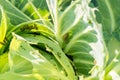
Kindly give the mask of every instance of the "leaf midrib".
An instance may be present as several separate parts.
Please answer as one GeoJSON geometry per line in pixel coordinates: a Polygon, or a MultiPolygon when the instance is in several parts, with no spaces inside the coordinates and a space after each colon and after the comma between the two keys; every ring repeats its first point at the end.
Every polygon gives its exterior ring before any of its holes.
{"type": "Polygon", "coordinates": [[[111,26],[111,31],[113,31],[115,27],[115,21],[114,14],[112,10],[111,6],[108,0],[105,0],[105,2],[108,8],[108,10],[110,14],[111,26]]]}

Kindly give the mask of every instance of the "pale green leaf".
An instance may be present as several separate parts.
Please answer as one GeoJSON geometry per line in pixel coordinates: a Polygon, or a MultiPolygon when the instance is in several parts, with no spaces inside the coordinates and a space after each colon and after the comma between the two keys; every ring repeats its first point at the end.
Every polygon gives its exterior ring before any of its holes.
{"type": "Polygon", "coordinates": [[[0,74],[3,73],[4,73],[9,70],[8,57],[8,53],[3,53],[5,54],[0,55],[0,74]]]}
{"type": "Polygon", "coordinates": [[[5,73],[0,75],[0,80],[9,80],[7,79],[12,80],[45,80],[41,75],[37,74],[26,74],[26,75],[14,73],[15,72],[7,72],[5,73]]]}
{"type": "Polygon", "coordinates": [[[95,30],[94,29],[94,23],[92,23],[93,19],[92,20],[93,15],[92,11],[89,6],[88,7],[89,1],[87,0],[82,1],[84,0],[80,1],[76,1],[72,2],[70,6],[66,9],[60,17],[59,25],[60,33],[59,32],[61,39],[62,37],[62,47],[64,51],[72,61],[74,65],[76,72],[79,75],[83,74],[85,75],[89,75],[89,71],[91,70],[94,65],[94,59],[92,55],[91,56],[90,51],[92,50],[92,46],[91,48],[90,43],[96,42],[97,40],[96,34],[97,34],[95,30]]]}
{"type": "Polygon", "coordinates": [[[38,43],[42,43],[46,45],[48,50],[48,51],[52,52],[52,53],[57,60],[63,68],[64,70],[65,68],[66,73],[68,76],[68,77],[70,80],[75,79],[75,75],[72,67],[71,64],[70,64],[68,59],[65,54],[57,44],[56,42],[51,41],[48,39],[42,36],[39,36],[35,35],[37,36],[27,34],[25,35],[26,34],[22,35],[23,37],[31,43],[33,42],[34,44],[38,43]]]}
{"type": "Polygon", "coordinates": [[[43,78],[48,79],[54,79],[52,80],[56,79],[54,80],[58,79],[57,80],[59,79],[68,80],[64,73],[60,72],[56,67],[56,65],[52,64],[51,63],[51,62],[47,60],[44,56],[41,56],[43,55],[39,53],[39,51],[31,47],[26,40],[21,37],[17,35],[13,35],[15,36],[12,41],[10,47],[10,71],[14,72],[14,73],[27,75],[28,74],[34,74],[32,75],[36,74],[41,75],[43,78]],[[20,66],[20,65],[24,65],[25,66],[20,66]],[[20,62],[21,61],[23,62],[20,62]]]}

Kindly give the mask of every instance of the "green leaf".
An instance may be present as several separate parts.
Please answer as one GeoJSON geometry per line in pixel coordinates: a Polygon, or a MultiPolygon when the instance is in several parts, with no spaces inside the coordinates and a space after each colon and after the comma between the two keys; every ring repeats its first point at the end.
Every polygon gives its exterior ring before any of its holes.
{"type": "Polygon", "coordinates": [[[57,43],[50,40],[42,36],[39,36],[35,35],[37,36],[27,34],[25,35],[26,34],[22,35],[24,38],[30,42],[34,43],[34,44],[38,43],[42,43],[46,45],[47,46],[47,50],[51,52],[52,52],[52,53],[59,63],[63,68],[65,70],[66,74],[67,76],[68,74],[68,79],[72,80],[75,79],[75,75],[72,67],[71,64],[70,64],[68,59],[65,54],[58,45],[57,43]]]}
{"type": "Polygon", "coordinates": [[[3,73],[4,73],[9,70],[8,59],[8,53],[3,53],[5,54],[0,55],[0,74],[3,73]]]}
{"type": "Polygon", "coordinates": [[[63,41],[62,46],[64,51],[72,61],[74,65],[73,65],[75,68],[76,73],[79,75],[83,74],[85,75],[89,75],[89,71],[91,70],[94,65],[94,59],[92,55],[91,56],[90,51],[92,50],[92,46],[91,48],[90,43],[96,42],[97,41],[96,32],[94,29],[94,24],[92,17],[93,19],[93,14],[91,8],[88,6],[89,2],[90,1],[76,1],[72,3],[71,4],[63,13],[60,17],[59,25],[60,33],[59,32],[61,39],[62,37],[62,43],[63,41]],[[91,23],[92,21],[93,23],[91,23]],[[83,4],[85,5],[82,5],[83,4]],[[83,7],[85,8],[82,8],[83,7]],[[90,14],[87,14],[88,13],[90,14]]]}
{"type": "Polygon", "coordinates": [[[72,1],[73,0],[64,0],[66,1],[62,0],[58,0],[59,8],[62,12],[63,11],[69,6],[72,1]]]}
{"type": "Polygon", "coordinates": [[[12,80],[45,80],[41,75],[37,74],[28,74],[26,75],[18,74],[11,72],[6,72],[5,74],[1,74],[0,77],[1,80],[9,80],[7,79],[12,80]]]}
{"type": "Polygon", "coordinates": [[[104,69],[103,73],[105,70],[105,74],[103,75],[105,80],[108,79],[117,80],[115,79],[120,79],[119,76],[120,72],[118,68],[118,67],[120,63],[119,61],[120,57],[120,50],[119,52],[120,47],[118,46],[120,46],[119,31],[119,23],[120,15],[119,17],[120,9],[117,7],[120,5],[120,1],[118,0],[114,1],[110,0],[98,0],[94,1],[94,4],[97,4],[98,10],[96,14],[97,21],[101,23],[102,27],[103,40],[106,42],[103,43],[104,47],[104,51],[105,49],[104,53],[108,55],[105,55],[106,62],[105,60],[104,65],[104,69]]]}
{"type": "Polygon", "coordinates": [[[0,11],[2,15],[0,26],[0,49],[5,43],[5,38],[7,30],[7,19],[4,11],[2,7],[0,5],[0,11]]]}
{"type": "Polygon", "coordinates": [[[119,28],[119,24],[120,22],[119,21],[120,17],[119,12],[120,14],[120,9],[117,7],[120,5],[120,1],[118,0],[115,1],[111,0],[96,0],[98,5],[99,12],[101,16],[102,20],[101,18],[101,23],[103,27],[103,31],[104,37],[106,42],[108,42],[112,34],[112,33],[114,30],[119,28]]]}
{"type": "Polygon", "coordinates": [[[108,46],[109,55],[109,59],[107,63],[105,71],[106,71],[105,77],[107,80],[108,76],[108,75],[112,76],[111,73],[112,72],[114,72],[119,75],[120,73],[120,72],[118,69],[117,71],[119,64],[120,66],[120,60],[119,62],[120,56],[120,49],[119,51],[120,47],[120,42],[113,37],[109,42],[107,48],[108,46]]]}
{"type": "Polygon", "coordinates": [[[47,0],[47,3],[52,17],[54,28],[54,32],[56,39],[58,42],[60,46],[64,51],[64,52],[72,62],[76,72],[79,75],[83,74],[88,75],[90,71],[94,64],[94,62],[93,64],[94,59],[90,53],[89,53],[92,49],[90,45],[90,43],[95,42],[97,41],[96,34],[95,30],[94,30],[93,26],[94,22],[92,25],[93,20],[92,19],[93,15],[92,11],[88,5],[89,3],[89,1],[82,1],[76,0],[78,1],[73,1],[70,6],[67,7],[65,11],[61,12],[59,9],[57,0],[53,0],[49,1],[47,0]],[[82,5],[83,4],[85,5],[82,5]]]}
{"type": "Polygon", "coordinates": [[[68,80],[70,79],[67,79],[67,76],[56,68],[56,65],[53,64],[49,61],[43,56],[41,55],[43,54],[39,53],[39,51],[31,47],[26,40],[21,37],[17,35],[14,35],[14,39],[13,37],[10,47],[10,60],[11,58],[10,63],[10,72],[12,71],[14,73],[26,75],[30,74],[33,75],[37,74],[41,76],[46,79],[54,80],[58,79],[68,80]],[[20,65],[24,65],[25,66],[20,66],[20,65]]]}
{"type": "Polygon", "coordinates": [[[48,37],[51,36],[49,37],[54,37],[54,35],[53,31],[49,26],[39,23],[35,21],[29,21],[24,23],[23,23],[19,25],[17,25],[14,29],[13,28],[11,32],[13,32],[13,31],[19,34],[22,34],[23,32],[26,33],[31,33],[36,34],[34,33],[38,34],[36,33],[41,34],[42,34],[48,37]]]}
{"type": "Polygon", "coordinates": [[[7,14],[10,19],[10,22],[15,25],[17,25],[17,24],[31,20],[30,17],[29,17],[22,12],[18,9],[12,4],[7,0],[0,0],[0,4],[3,8],[7,14]]]}
{"type": "Polygon", "coordinates": [[[19,0],[10,0],[10,2],[20,10],[33,19],[45,18],[43,19],[48,18],[49,14],[47,5],[45,0],[23,0],[25,1],[21,0],[17,1],[19,0]]]}

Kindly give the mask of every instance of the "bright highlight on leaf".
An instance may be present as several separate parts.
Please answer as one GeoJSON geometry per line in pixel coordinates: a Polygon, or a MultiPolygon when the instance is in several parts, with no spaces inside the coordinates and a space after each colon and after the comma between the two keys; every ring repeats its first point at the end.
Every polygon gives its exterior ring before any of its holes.
{"type": "Polygon", "coordinates": [[[0,10],[2,18],[1,17],[0,24],[0,49],[5,43],[5,38],[7,30],[7,18],[5,13],[4,12],[3,8],[0,6],[0,10]]]}

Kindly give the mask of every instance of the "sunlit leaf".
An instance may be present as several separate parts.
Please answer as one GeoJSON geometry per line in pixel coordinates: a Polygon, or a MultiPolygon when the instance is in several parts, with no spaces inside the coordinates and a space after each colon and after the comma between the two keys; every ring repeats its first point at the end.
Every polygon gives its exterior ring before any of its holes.
{"type": "Polygon", "coordinates": [[[3,53],[5,54],[0,55],[0,74],[5,72],[9,70],[8,57],[8,53],[3,53]]]}
{"type": "Polygon", "coordinates": [[[0,5],[0,11],[2,15],[2,17],[0,21],[1,21],[0,26],[0,49],[2,46],[3,44],[4,46],[5,42],[5,38],[7,30],[7,18],[5,13],[2,7],[0,5]]]}
{"type": "Polygon", "coordinates": [[[26,75],[30,74],[32,75],[37,74],[42,76],[43,78],[48,79],[48,78],[51,79],[62,79],[67,80],[67,76],[65,76],[65,74],[58,70],[56,65],[51,64],[51,62],[47,60],[44,56],[42,56],[38,50],[36,50],[30,46],[26,40],[21,37],[16,35],[13,39],[10,46],[10,70],[14,72],[15,73],[20,74],[18,75],[22,74],[26,75]],[[20,66],[20,65],[24,65],[25,66],[20,66]]]}

